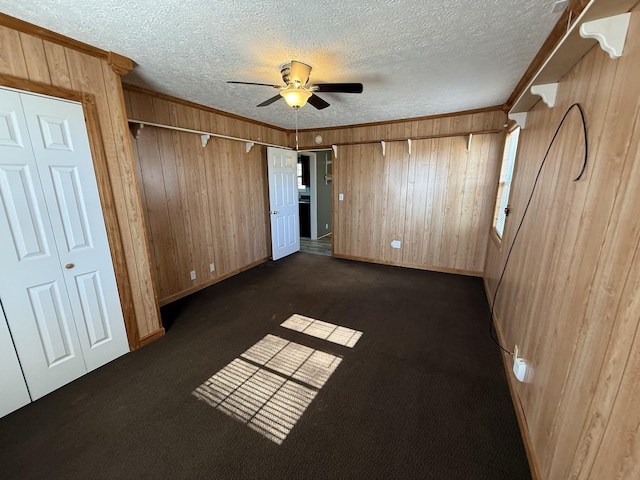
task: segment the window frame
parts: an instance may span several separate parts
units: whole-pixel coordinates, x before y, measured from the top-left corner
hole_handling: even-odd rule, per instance
[[[495,242],[500,246],[503,239],[507,221],[508,214],[503,211],[509,209],[511,194],[511,187],[515,170],[521,130],[520,126],[514,122],[507,129],[503,149],[502,159],[496,192],[493,218],[492,222],[491,235]],[[512,147],[512,143],[515,137],[515,143]],[[499,230],[500,225],[503,228]]]

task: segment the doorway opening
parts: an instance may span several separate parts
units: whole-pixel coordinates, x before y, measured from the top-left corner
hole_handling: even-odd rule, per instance
[[[308,253],[331,256],[332,246],[332,150],[327,150],[298,152],[297,176],[300,228],[300,251]]]

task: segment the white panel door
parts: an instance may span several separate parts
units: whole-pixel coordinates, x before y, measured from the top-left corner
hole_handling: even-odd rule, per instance
[[[90,371],[129,351],[123,315],[115,277],[88,139],[82,106],[77,103],[23,94],[21,97],[46,203],[56,241],[70,300],[87,369]]]
[[[271,226],[272,250],[272,259],[277,260],[300,250],[299,217],[297,182],[297,154],[291,150],[268,147],[267,152]]]
[[[48,214],[19,94],[15,92],[0,89],[0,294],[7,322],[32,396],[34,400],[86,373],[86,366],[84,362],[53,233]]]
[[[22,372],[11,338],[2,309],[0,307],[0,417],[4,416],[21,407],[27,404],[31,401]]]
[[[7,321],[32,399],[38,398],[128,351],[128,343],[114,274],[81,104],[0,88],[0,294]]]

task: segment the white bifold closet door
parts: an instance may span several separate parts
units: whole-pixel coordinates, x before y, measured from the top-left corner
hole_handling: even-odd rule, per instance
[[[0,296],[8,327],[32,401],[125,353],[129,350],[86,129],[82,106],[78,103],[0,88],[0,286]]]
[[[0,417],[5,415],[27,404],[31,401],[21,370],[20,366],[2,310],[0,308]]]

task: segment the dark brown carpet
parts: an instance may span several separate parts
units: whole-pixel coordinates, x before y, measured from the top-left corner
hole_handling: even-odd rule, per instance
[[[122,479],[126,478],[293,479],[526,479],[530,476],[499,353],[487,334],[489,311],[481,279],[354,262],[300,252],[275,263],[266,263],[163,308],[163,320],[172,324],[164,338],[115,361],[32,404],[0,420],[0,478]],[[342,362],[280,446],[196,398],[190,392],[269,333],[344,357]],[[279,327],[293,312],[365,332],[352,350]]]

